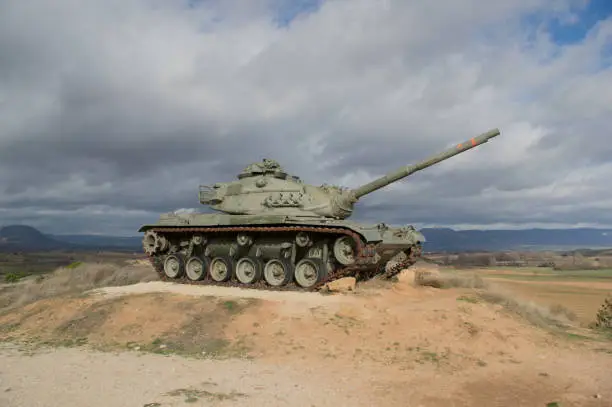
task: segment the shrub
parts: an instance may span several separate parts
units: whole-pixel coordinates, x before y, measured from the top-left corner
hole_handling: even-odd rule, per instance
[[[20,279],[24,277],[24,276],[18,273],[17,273],[12,272],[5,275],[4,279],[6,283],[15,283],[19,281]]]
[[[612,297],[610,297],[605,299],[603,304],[600,307],[596,315],[595,327],[599,328],[612,329]]]

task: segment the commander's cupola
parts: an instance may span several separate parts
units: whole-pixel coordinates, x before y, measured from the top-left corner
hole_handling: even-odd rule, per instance
[[[239,179],[266,175],[270,175],[277,179],[290,180],[297,182],[301,182],[300,178],[296,176],[290,175],[284,171],[284,170],[277,161],[265,158],[260,162],[255,162],[250,164],[242,170],[242,172],[236,177]]]

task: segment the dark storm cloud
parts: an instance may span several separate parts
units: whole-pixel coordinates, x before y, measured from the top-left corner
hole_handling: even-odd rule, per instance
[[[375,222],[448,225],[529,224],[612,224],[610,177],[612,148],[609,138],[612,96],[601,89],[612,80],[612,70],[601,69],[602,53],[611,42],[612,23],[606,20],[581,43],[569,46],[555,44],[522,23],[525,15],[536,11],[547,18],[566,17],[578,2],[559,0],[553,10],[545,0],[486,3],[464,0],[442,7],[387,0],[318,1],[318,8],[283,27],[276,26],[286,1],[217,1],[177,2],[152,0],[89,2],[24,2],[13,0],[0,2],[0,213],[3,223],[29,223],[55,233],[72,232],[133,233],[141,223],[154,221],[160,212],[197,207],[197,185],[232,180],[248,163],[265,157],[277,159],[289,171],[314,184],[331,183],[356,186],[404,165],[412,164],[497,126],[503,135],[493,141],[362,199],[354,217]]]

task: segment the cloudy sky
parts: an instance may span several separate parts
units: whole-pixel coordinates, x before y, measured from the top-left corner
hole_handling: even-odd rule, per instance
[[[612,226],[612,3],[608,0],[470,0],[439,1],[393,0],[2,0],[0,6],[0,224],[30,224],[50,233],[93,233],[135,235],[140,224],[155,221],[159,213],[185,208],[198,208],[198,185],[231,180],[250,162],[272,157],[308,183],[356,186],[399,166],[413,163],[495,127],[501,129],[501,137],[362,199],[354,215],[354,220],[460,228]]]

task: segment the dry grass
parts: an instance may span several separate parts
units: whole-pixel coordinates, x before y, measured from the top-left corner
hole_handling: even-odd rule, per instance
[[[443,274],[437,277],[424,277],[420,283],[421,285],[432,286],[439,288],[461,288],[484,289],[491,287],[486,281],[476,274],[473,274],[468,276],[453,274]]]
[[[415,284],[421,286],[427,286],[446,289],[451,288],[460,288],[483,289],[488,287],[488,283],[476,273],[468,274],[445,270],[445,271],[441,273],[439,268],[435,267],[425,267],[415,269],[414,280]]]
[[[141,265],[128,265],[124,266],[110,263],[106,264],[97,264],[79,263],[57,269],[53,273],[31,279],[23,280],[18,283],[5,285],[0,292],[0,310],[5,311],[19,307],[43,299],[62,295],[79,294],[87,290],[99,287],[117,286],[128,285],[143,282],[158,280],[156,273],[149,267]]]
[[[489,288],[478,293],[479,298],[489,303],[501,305],[507,310],[523,318],[536,326],[547,328],[553,327],[558,328],[568,328],[574,326],[577,319],[577,315],[570,310],[559,304],[548,306],[542,305],[516,297],[511,291],[504,290],[497,286],[490,286]]]
[[[486,281],[475,273],[470,275],[461,275],[454,273],[440,274],[426,275],[417,281],[419,285],[441,288],[466,288],[474,290],[474,297],[461,297],[467,301],[474,302],[483,301],[489,303],[500,305],[508,311],[523,318],[536,326],[543,327],[567,328],[576,324],[577,316],[574,312],[559,304],[548,306],[529,301],[519,297],[513,292],[493,283]]]

